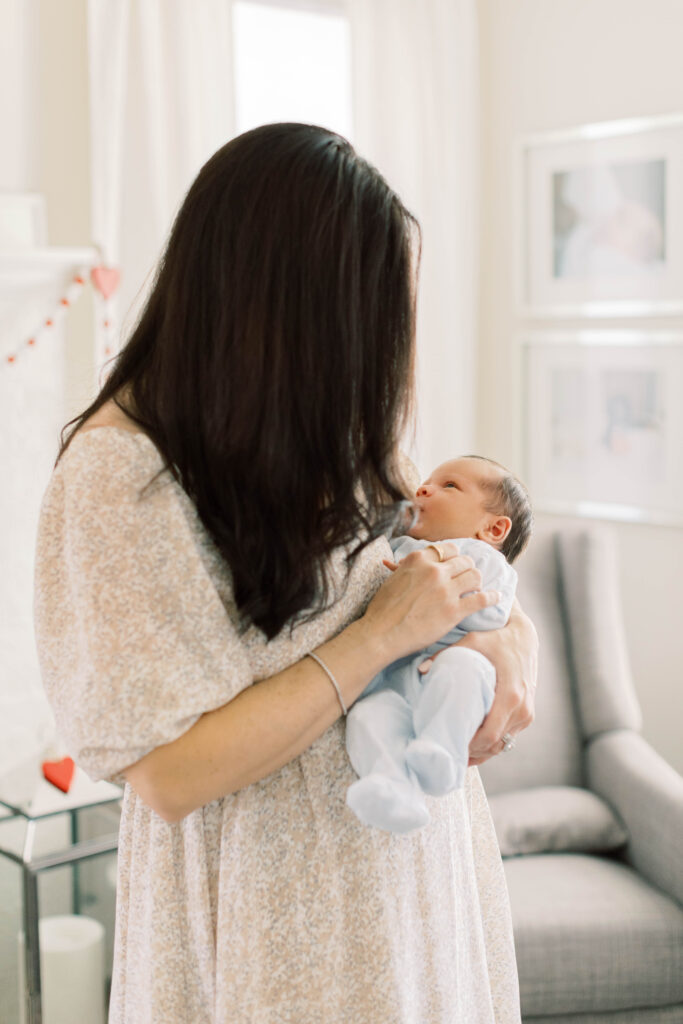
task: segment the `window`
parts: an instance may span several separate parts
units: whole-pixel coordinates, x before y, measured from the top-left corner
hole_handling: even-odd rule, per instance
[[[281,121],[295,121],[318,124],[350,137],[352,130],[351,97],[351,43],[349,22],[341,7],[336,8],[326,3],[286,3],[281,0],[238,0],[233,7],[233,26],[236,104],[236,132],[240,133],[260,124]]]

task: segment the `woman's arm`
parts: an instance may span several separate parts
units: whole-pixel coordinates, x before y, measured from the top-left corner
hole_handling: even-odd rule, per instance
[[[164,819],[174,823],[206,803],[236,791],[273,773],[306,750],[342,713],[334,689],[322,669],[308,657],[288,668],[243,690],[227,704],[202,716],[190,729],[173,742],[159,746],[130,767],[124,773],[131,787]],[[439,564],[432,548],[409,555],[375,595],[363,617],[315,650],[338,680],[346,706],[350,706],[381,669],[398,658],[430,644],[468,614],[497,602],[497,592],[471,592],[481,585],[481,577],[470,558],[459,556],[454,545],[442,544],[446,558]]]
[[[469,632],[459,644],[479,651],[492,661],[496,670],[496,690],[493,705],[482,725],[471,741],[469,765],[479,765],[502,751],[501,741],[505,732],[515,736],[533,722],[538,663],[538,635],[532,622],[515,599],[509,621],[505,627],[489,632]]]

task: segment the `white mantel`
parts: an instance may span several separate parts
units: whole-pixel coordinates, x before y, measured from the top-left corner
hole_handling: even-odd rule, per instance
[[[96,251],[89,247],[46,247],[37,248],[16,248],[0,250],[0,359],[4,360],[9,352],[14,351],[17,342],[31,335],[40,325],[43,319],[51,313],[75,275],[82,270],[88,270],[96,261]]]
[[[27,247],[0,250],[0,274],[11,276],[15,270],[17,274],[32,273],[58,273],[63,270],[69,271],[84,265],[90,265],[94,263],[96,256],[96,250],[91,247],[70,247],[47,246],[36,248]]]

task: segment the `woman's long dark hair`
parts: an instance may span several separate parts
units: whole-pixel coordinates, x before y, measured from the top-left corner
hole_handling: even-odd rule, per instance
[[[330,601],[326,567],[333,548],[347,545],[351,562],[364,545],[389,527],[405,494],[396,459],[397,442],[412,407],[417,264],[413,231],[419,240],[418,224],[376,169],[357,155],[347,140],[323,128],[295,123],[264,125],[231,140],[204,165],[178,213],[145,310],[93,404],[64,427],[60,457],[82,423],[111,398],[132,416],[158,447],[169,469],[195,503],[202,522],[231,569],[236,601],[245,625],[253,621],[270,637],[307,610],[314,614]]]

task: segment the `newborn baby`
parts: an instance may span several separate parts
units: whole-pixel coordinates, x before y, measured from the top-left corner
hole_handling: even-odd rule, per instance
[[[395,661],[374,678],[347,715],[346,745],[351,763],[360,777],[347,791],[347,804],[362,822],[393,832],[407,832],[420,827],[430,819],[423,794],[442,795],[462,785],[469,758],[468,745],[492,705],[496,672],[490,660],[472,649],[453,647],[468,631],[498,629],[506,624],[516,592],[517,574],[510,564],[526,546],[531,531],[532,513],[527,492],[521,483],[499,463],[469,455],[440,465],[416,492],[416,519],[408,534],[390,541],[396,561],[434,542],[454,539],[461,555],[469,555],[482,574],[482,590],[499,590],[500,602],[470,615],[429,648]],[[424,676],[417,670],[422,662],[443,650]]]

